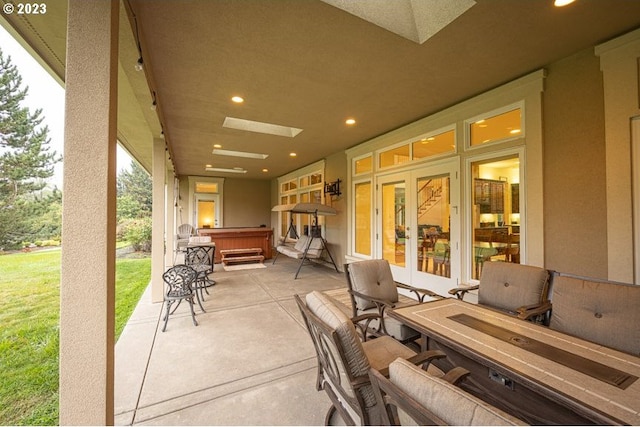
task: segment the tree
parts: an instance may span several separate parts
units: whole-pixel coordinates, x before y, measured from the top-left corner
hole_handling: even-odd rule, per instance
[[[29,213],[28,205],[34,194],[46,187],[46,179],[52,177],[54,164],[62,159],[54,152],[49,148],[48,127],[41,125],[44,118],[40,108],[32,114],[27,107],[21,106],[28,92],[28,87],[22,87],[22,78],[9,57],[5,58],[0,48],[0,248],[7,246],[14,246],[25,238],[15,231],[28,228],[25,222]]]
[[[148,174],[135,160],[131,165],[131,169],[126,169],[120,172],[117,179],[118,215],[118,220],[142,218],[151,216],[152,208],[152,180]]]
[[[150,251],[151,244],[152,180],[146,171],[136,162],[132,162],[130,169],[123,170],[118,176],[117,183],[117,216],[119,228],[119,238],[131,243],[136,251]]]

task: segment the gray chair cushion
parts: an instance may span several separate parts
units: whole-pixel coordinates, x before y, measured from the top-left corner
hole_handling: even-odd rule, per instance
[[[336,331],[348,363],[344,368],[349,370],[354,377],[361,376],[368,376],[368,370],[370,366],[379,369],[385,368],[394,360],[399,357],[409,358],[416,354],[412,350],[389,337],[383,337],[362,343],[359,338],[353,324],[332,298],[318,291],[313,291],[306,296],[307,307],[326,324]],[[382,421],[376,408],[376,401],[371,385],[360,388],[360,393],[372,424],[377,425]],[[347,387],[348,382],[344,377],[341,382],[343,387]],[[335,359],[340,361],[339,354],[334,354]],[[353,393],[352,389],[347,392]]]
[[[507,414],[500,410],[478,399],[446,381],[429,374],[403,359],[397,359],[389,365],[390,380],[399,388],[410,395],[423,406],[450,425],[468,426],[473,425],[526,425],[520,420]],[[402,425],[415,425],[413,420],[409,418],[404,412],[399,410],[399,416]]]
[[[539,267],[503,262],[486,262],[483,267],[478,296],[478,303],[500,309],[513,312],[523,306],[538,304],[547,298],[548,271]]]
[[[377,299],[388,301],[394,303],[398,301],[398,293],[391,271],[389,264],[386,260],[376,259],[352,263],[348,266],[350,278],[353,290]],[[363,298],[355,297],[357,307],[360,311],[375,307],[374,303]]]
[[[550,324],[550,328],[593,342],[636,355],[640,355],[640,286],[634,285],[628,285],[559,275],[554,277],[552,301],[553,306]]]
[[[306,295],[306,302],[309,310],[317,316],[330,327],[335,329],[348,362],[348,367],[355,376],[362,375],[367,375],[369,364],[365,352],[354,325],[341,309],[327,296],[318,291],[314,291]]]

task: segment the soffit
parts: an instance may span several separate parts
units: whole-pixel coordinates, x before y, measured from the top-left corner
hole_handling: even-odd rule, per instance
[[[243,178],[274,178],[426,116],[640,26],[640,2],[633,0],[580,0],[565,9],[555,9],[551,0],[480,0],[420,44],[319,0],[181,0],[130,0],[121,4],[120,52],[119,137],[133,155],[149,169],[152,138],[164,137],[176,171],[182,175],[214,176],[204,171],[206,163],[216,167],[243,167],[249,171]],[[3,16],[62,81],[64,74],[67,2],[50,2],[46,16]],[[226,116],[304,129],[295,139],[222,128]],[[270,154],[267,160],[222,158],[210,153],[217,142],[225,149]],[[139,73],[133,69],[139,54],[136,40],[140,41],[145,69]],[[230,97],[239,93],[247,99],[243,106],[230,103]],[[357,118],[357,125],[349,128],[343,124],[347,117]],[[154,92],[159,108],[150,110]],[[292,150],[299,154],[295,159],[287,156]]]
[[[299,0],[192,1],[132,0],[131,4],[143,38],[142,55],[157,85],[157,100],[162,110],[161,118],[176,170],[182,175],[208,175],[204,170],[206,163],[216,167],[241,167],[250,171],[243,177],[254,178],[278,176],[397,128],[519,77],[566,56],[611,38],[640,25],[640,2],[620,1],[581,0],[566,9],[554,8],[551,0],[480,0],[421,45],[321,1]],[[227,129],[222,126],[226,116],[301,128],[302,132],[293,139]],[[270,154],[266,160],[223,158],[212,154],[213,144],[220,144],[224,149]],[[235,105],[228,100],[238,93],[246,98],[244,105]],[[343,125],[346,117],[355,117],[359,123],[350,128]],[[292,150],[298,154],[294,160],[287,155]],[[261,168],[269,168],[269,174],[261,174]]]

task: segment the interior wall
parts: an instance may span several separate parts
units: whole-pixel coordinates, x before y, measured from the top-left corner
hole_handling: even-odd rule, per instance
[[[224,202],[223,206],[224,212],[224,227],[257,227],[261,225],[271,226],[271,183],[267,180],[253,180],[226,178],[224,182]]]
[[[606,279],[608,274],[607,235],[607,206],[603,79],[598,59],[591,48],[549,66],[543,94],[544,175],[545,267],[558,271]]]

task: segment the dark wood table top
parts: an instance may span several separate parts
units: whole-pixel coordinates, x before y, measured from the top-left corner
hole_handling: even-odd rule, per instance
[[[599,420],[617,424],[640,425],[640,358],[546,328],[485,307],[453,299],[444,299],[417,305],[391,310],[389,315],[416,329],[426,336],[453,348],[492,367],[498,367],[513,375],[513,379],[572,407],[578,406],[588,412],[593,412]]]

